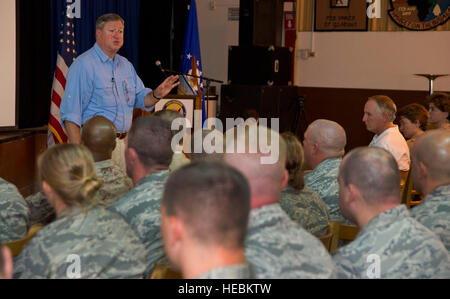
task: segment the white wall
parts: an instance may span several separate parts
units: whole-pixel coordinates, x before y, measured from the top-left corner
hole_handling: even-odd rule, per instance
[[[197,9],[199,28],[200,42],[203,71],[203,75],[207,77],[223,81],[227,85],[228,75],[228,47],[232,45],[238,45],[239,21],[228,21],[228,8],[239,8],[239,0],[197,0]],[[218,95],[220,92],[220,84],[212,84],[216,88]],[[214,8],[211,8],[211,3],[214,3]]]
[[[297,37],[297,57],[295,67],[296,76],[295,85],[309,87],[362,88],[377,89],[422,90],[428,90],[428,79],[412,75],[418,73],[450,74],[450,31],[410,32],[316,32],[312,38],[312,32],[298,32]],[[435,80],[434,90],[450,91],[450,76]],[[316,57],[301,60],[299,53],[300,49],[310,49],[313,41]]]
[[[2,41],[0,44],[0,127],[11,126],[15,126],[15,104],[16,100],[15,93],[16,84],[15,80],[16,72],[16,17],[15,0],[0,0],[0,25],[2,36]]]

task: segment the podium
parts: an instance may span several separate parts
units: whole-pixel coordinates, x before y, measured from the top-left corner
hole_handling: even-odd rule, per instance
[[[198,95],[176,95],[170,94],[163,98],[155,105],[155,109],[152,111],[145,111],[141,109],[135,108],[133,114],[133,120],[141,116],[146,116],[151,115],[153,111],[168,110],[173,110],[182,113],[189,122],[188,124],[191,124],[192,128],[202,128],[202,97]],[[216,117],[216,107],[217,97],[212,97],[208,100],[210,105],[204,105],[208,108],[207,118],[212,118]]]

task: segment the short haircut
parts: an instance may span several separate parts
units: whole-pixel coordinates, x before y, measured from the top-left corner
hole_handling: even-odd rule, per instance
[[[168,121],[152,116],[144,116],[134,120],[134,121],[128,133],[128,148],[133,148],[137,153],[142,164],[147,168],[159,165],[160,166],[169,166],[171,162],[173,153],[171,146],[172,133],[170,128],[170,124]]]
[[[412,103],[401,108],[398,112],[398,118],[403,117],[414,123],[418,121],[421,129],[425,131],[428,121],[429,115],[427,110],[423,105],[416,103]]]
[[[243,175],[234,168],[223,163],[212,161],[200,161],[185,165],[171,174],[165,185],[162,202],[167,216],[178,216],[188,227],[193,237],[202,244],[219,245],[227,248],[234,249],[244,247],[250,208],[250,190],[247,181]]]
[[[81,139],[84,145],[89,148],[92,152],[99,151],[106,151],[108,150],[113,151],[116,145],[116,130],[114,124],[108,119],[102,116],[94,116],[86,121],[81,129]]]
[[[110,13],[109,14],[105,14],[99,17],[96,22],[96,29],[98,29],[102,30],[107,22],[117,21],[121,21],[122,24],[125,25],[125,23],[122,17],[121,18],[118,14]]]
[[[91,152],[85,146],[76,144],[62,144],[51,147],[38,157],[38,161],[39,177],[41,181],[47,182],[60,197],[63,202],[68,206],[72,206],[86,202],[90,203],[93,197],[102,184],[97,178],[94,165],[94,161]]]
[[[426,132],[418,138],[412,149],[411,154],[412,162],[415,163],[421,162],[426,166],[429,171],[431,179],[438,182],[444,181],[445,182],[450,182],[450,130],[446,129],[440,129],[436,130],[431,130]]]
[[[303,148],[298,138],[293,133],[289,132],[285,132],[281,134],[286,144],[286,169],[289,174],[289,179],[288,184],[295,189],[300,190],[304,188],[305,183],[303,171],[302,169],[304,161],[304,155]]]
[[[396,117],[396,113],[397,109],[395,104],[394,101],[387,96],[383,95],[376,95],[368,98],[368,100],[373,100],[377,103],[378,109],[379,114],[386,113],[387,113],[388,119],[388,120],[392,122],[394,121]]]
[[[345,153],[345,147],[347,143],[347,138],[346,133],[344,128],[336,122],[330,120],[322,119],[317,119],[310,124],[308,128],[309,133],[309,137],[314,143],[318,143],[320,146],[320,151],[328,157],[342,157]]]
[[[346,156],[341,164],[340,174],[342,181],[345,186],[352,184],[357,187],[368,204],[376,205],[383,202],[386,197],[395,197],[395,203],[400,203],[400,175],[397,162],[391,153],[383,149],[374,147],[359,147],[349,152]]]
[[[433,93],[429,98],[428,102],[431,103],[433,103],[440,111],[445,112],[449,112],[449,114],[447,118],[448,119],[450,120],[450,98],[448,94],[444,93]]]
[[[172,123],[175,119],[180,118],[184,118],[184,116],[180,113],[176,111],[172,110],[160,110],[153,113],[152,116],[157,117],[163,119],[167,121],[172,125]],[[180,128],[180,129],[172,131],[173,135],[175,135],[182,131],[183,129],[183,127]]]

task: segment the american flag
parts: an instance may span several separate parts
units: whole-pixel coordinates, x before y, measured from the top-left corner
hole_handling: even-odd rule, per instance
[[[59,39],[59,48],[53,82],[51,100],[49,127],[47,143],[48,147],[57,144],[67,143],[67,136],[60,122],[60,105],[64,94],[66,82],[66,75],[69,68],[72,63],[76,58],[74,24],[73,17],[69,16],[64,9],[63,16],[64,14],[63,22],[60,26]]]

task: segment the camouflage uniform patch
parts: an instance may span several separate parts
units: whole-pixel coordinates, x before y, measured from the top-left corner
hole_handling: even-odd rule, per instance
[[[130,191],[133,187],[133,182],[121,168],[113,163],[112,160],[103,160],[105,161],[95,162],[95,169],[97,176],[97,178],[103,182],[103,184],[96,194],[95,199],[101,203],[107,206],[113,203],[116,199]]]
[[[439,236],[448,251],[450,251],[450,185],[445,185],[437,188],[427,195],[421,202],[421,203],[410,210],[410,215]]]
[[[323,161],[313,170],[309,173],[305,174],[305,181],[306,185],[318,193],[328,207],[329,217],[329,221],[337,221],[346,224],[352,224],[342,216],[339,206],[339,189],[338,178],[339,168],[342,158],[331,158]]]
[[[16,186],[0,178],[0,244],[17,240],[26,237],[28,229],[29,213],[28,206],[16,187]]]
[[[297,190],[288,185],[282,192],[281,195],[280,205],[284,211],[288,214],[291,219],[297,222],[306,230],[317,237],[320,237],[327,234],[329,219],[327,206],[317,193],[306,185],[302,190]]]

